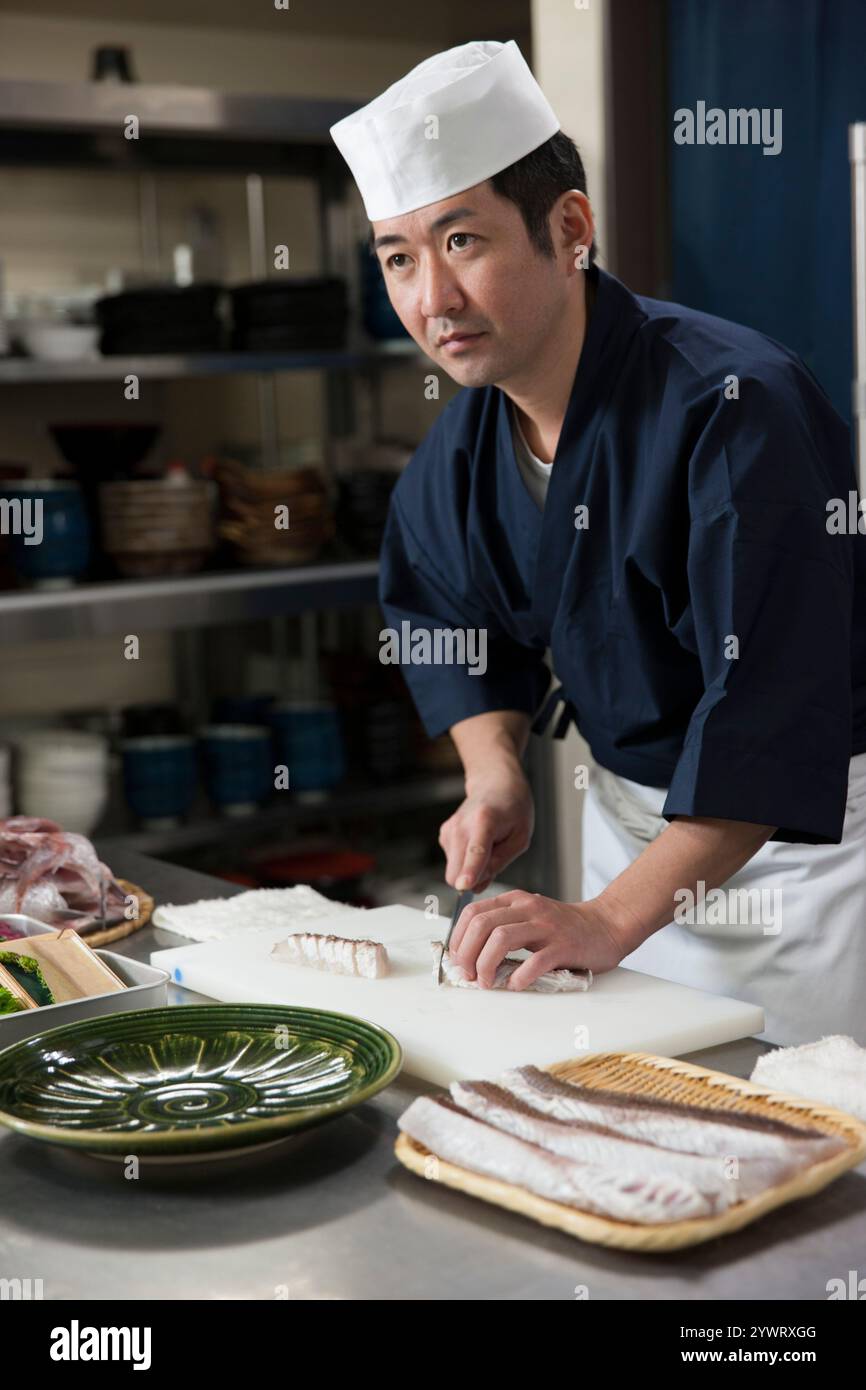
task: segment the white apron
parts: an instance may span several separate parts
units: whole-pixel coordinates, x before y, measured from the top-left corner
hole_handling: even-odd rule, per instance
[[[668,923],[622,961],[623,966],[714,993],[754,1003],[765,1010],[765,1032],[757,1036],[776,1045],[801,1044],[833,1033],[847,1034],[866,1047],[866,752],[851,759],[842,843],[817,845],[768,842],[724,885],[726,902],[733,903],[732,889],[763,889],[764,913],[728,906],[725,925],[710,925],[712,911],[708,903],[702,913],[698,902],[693,921]],[[667,792],[628,781],[592,763],[583,812],[583,898],[596,897],[668,824],[660,814]]]

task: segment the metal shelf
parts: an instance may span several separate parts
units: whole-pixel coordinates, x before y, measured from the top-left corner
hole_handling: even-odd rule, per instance
[[[115,381],[132,374],[141,379],[162,380],[240,373],[262,373],[322,370],[335,371],[405,364],[422,364],[426,359],[412,340],[395,340],[374,345],[363,345],[343,350],[304,351],[281,353],[233,352],[205,354],[156,354],[101,357],[76,361],[49,361],[26,358],[0,358],[0,385],[45,384],[79,381]]]
[[[67,83],[4,79],[0,83],[0,163],[35,166],[101,166],[137,171],[162,167],[248,168],[255,164],[260,170],[346,179],[329,136],[330,126],[358,108],[355,102],[225,92],[188,86],[105,82]],[[131,112],[139,119],[138,139],[125,139],[125,125]]]
[[[31,80],[3,80],[0,84],[0,128],[17,131],[40,130],[117,134],[123,139],[123,127],[130,111],[136,112],[143,134],[149,131],[163,135],[183,135],[216,138],[230,136],[274,142],[328,142],[330,126],[357,108],[352,102],[255,94],[239,94],[183,85],[103,82],[66,83]]]
[[[377,602],[378,560],[371,559],[268,570],[245,570],[143,580],[121,580],[77,585],[69,589],[0,592],[0,642],[48,640],[69,637],[96,637],[120,632],[196,628],[259,620],[320,608],[339,608]]]
[[[194,819],[173,829],[154,831],[144,830],[113,836],[97,833],[100,852],[109,862],[112,854],[128,850],[155,855],[185,851],[230,839],[236,844],[246,839],[260,840],[263,835],[285,828],[286,824],[316,814],[350,814],[379,815],[403,813],[410,809],[460,801],[465,794],[463,776],[457,773],[416,779],[384,785],[350,786],[329,791],[286,793],[286,804],[266,807],[247,818],[228,818],[213,814]]]

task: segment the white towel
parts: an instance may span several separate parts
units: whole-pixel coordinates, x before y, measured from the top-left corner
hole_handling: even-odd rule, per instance
[[[301,884],[288,888],[250,890],[230,897],[205,900],[183,905],[161,904],[152,915],[152,924],[197,941],[229,940],[274,927],[285,927],[287,932],[309,930],[311,924],[330,917],[364,910],[351,905],[329,899],[307,885]]]
[[[844,1111],[866,1122],[866,1050],[847,1036],[833,1035],[807,1044],[774,1050],[759,1057],[750,1080],[770,1087],[814,1100]]]

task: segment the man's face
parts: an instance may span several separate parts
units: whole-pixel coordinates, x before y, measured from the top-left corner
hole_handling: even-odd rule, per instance
[[[415,342],[459,384],[474,387],[504,383],[525,373],[536,359],[555,319],[565,310],[565,255],[547,259],[531,243],[520,211],[514,203],[497,195],[488,181],[456,195],[414,212],[373,223],[374,242],[392,305]]]

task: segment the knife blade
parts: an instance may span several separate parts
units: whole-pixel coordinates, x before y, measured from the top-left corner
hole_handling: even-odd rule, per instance
[[[443,983],[443,965],[444,955],[448,950],[453,931],[465,907],[473,900],[475,895],[473,890],[467,889],[458,894],[454,910],[440,957],[437,975],[437,987]]]

